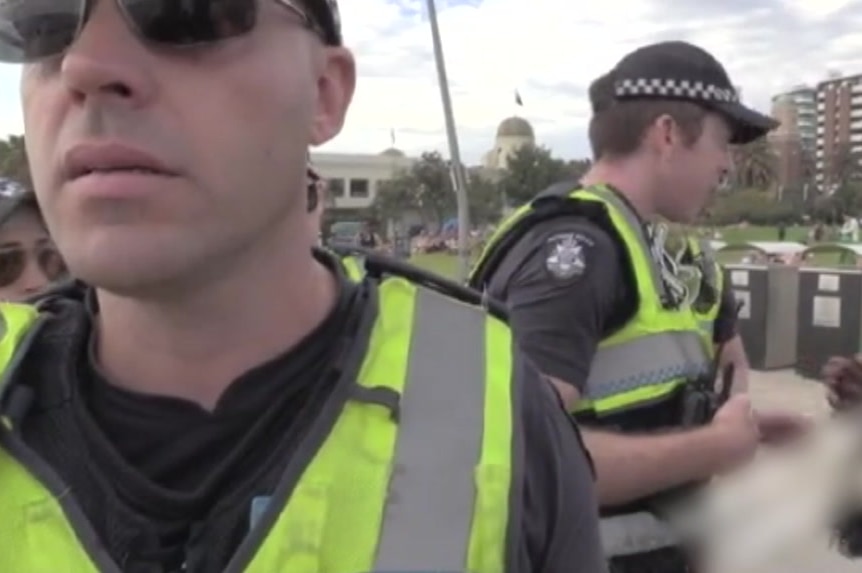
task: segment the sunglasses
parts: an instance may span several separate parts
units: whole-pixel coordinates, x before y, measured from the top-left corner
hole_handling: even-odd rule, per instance
[[[115,2],[130,29],[145,42],[165,47],[182,48],[212,44],[249,33],[253,30],[259,17],[260,0],[100,0]],[[97,0],[0,0],[0,63],[29,63],[61,55],[71,46],[85,26]],[[273,0],[279,5],[289,10],[299,17],[303,26],[323,36],[321,28],[299,4],[297,0]]]
[[[28,265],[32,262],[36,264],[49,282],[55,281],[66,275],[67,269],[61,256],[55,247],[44,245],[29,250],[22,247],[5,247],[0,250],[0,288],[10,286],[20,279]]]

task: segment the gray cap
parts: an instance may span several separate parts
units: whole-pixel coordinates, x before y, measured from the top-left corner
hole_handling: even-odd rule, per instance
[[[13,195],[0,195],[0,226],[4,225],[13,215],[19,212],[23,209],[31,209],[38,214],[42,215],[36,200],[35,194],[29,191],[26,191],[21,193]]]

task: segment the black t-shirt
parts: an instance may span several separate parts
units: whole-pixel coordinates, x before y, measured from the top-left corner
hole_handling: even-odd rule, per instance
[[[623,245],[606,230],[584,216],[566,215],[544,221],[531,228],[507,253],[489,282],[489,295],[505,301],[510,311],[510,321],[521,346],[545,374],[571,384],[583,391],[599,342],[627,323],[637,310],[639,303],[635,280]],[[720,344],[736,335],[736,303],[731,289],[724,289],[718,318],[715,323],[714,340]],[[566,252],[571,260],[565,261]]]
[[[72,493],[102,544],[125,573],[174,573],[184,564],[186,573],[221,573],[249,532],[260,501],[270,495],[314,417],[331,395],[335,379],[329,376],[336,336],[342,336],[352,313],[362,311],[365,299],[345,281],[336,311],[299,345],[235,380],[212,413],[180,399],[140,395],[116,388],[101,376],[90,355],[91,318],[82,305],[66,305],[53,319],[23,365],[21,380],[30,380],[36,395],[34,406],[21,425],[26,444],[51,465]],[[596,501],[589,459],[575,427],[563,410],[556,393],[527,360],[516,360],[527,384],[521,404],[525,445],[523,507],[517,563],[511,573],[604,573],[606,569],[598,538]]]

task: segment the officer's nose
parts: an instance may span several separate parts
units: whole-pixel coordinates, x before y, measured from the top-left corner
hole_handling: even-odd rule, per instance
[[[140,105],[149,97],[153,90],[148,64],[154,57],[127,24],[115,0],[98,0],[78,37],[61,59],[61,80],[77,101],[84,101],[91,98],[107,99],[133,106]]]

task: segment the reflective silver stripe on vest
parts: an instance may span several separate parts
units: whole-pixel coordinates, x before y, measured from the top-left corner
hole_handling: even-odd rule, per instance
[[[651,277],[659,296],[660,300],[668,300],[669,296],[658,264],[652,256],[652,250],[645,233],[643,222],[617,194],[603,187],[590,187],[583,190],[598,196],[611,205],[624,219],[634,234],[641,249],[649,264]]]
[[[480,310],[471,308],[424,289],[418,288],[406,386],[401,401],[401,415],[388,502],[384,516],[375,569],[383,571],[427,570],[432,571],[462,571],[466,568],[476,495],[475,469],[480,459],[482,444],[486,379],[485,364],[486,315]]]
[[[607,347],[600,348],[593,361],[586,386],[586,398],[594,401],[603,399],[639,388],[662,383],[678,378],[693,379],[707,372],[710,366],[702,336],[693,330],[686,332],[668,332],[637,338],[629,342]]]
[[[602,518],[600,522],[600,532],[604,555],[609,558],[618,556],[639,554],[666,547],[673,547],[679,545],[680,537],[664,522],[647,512],[638,513]]]

